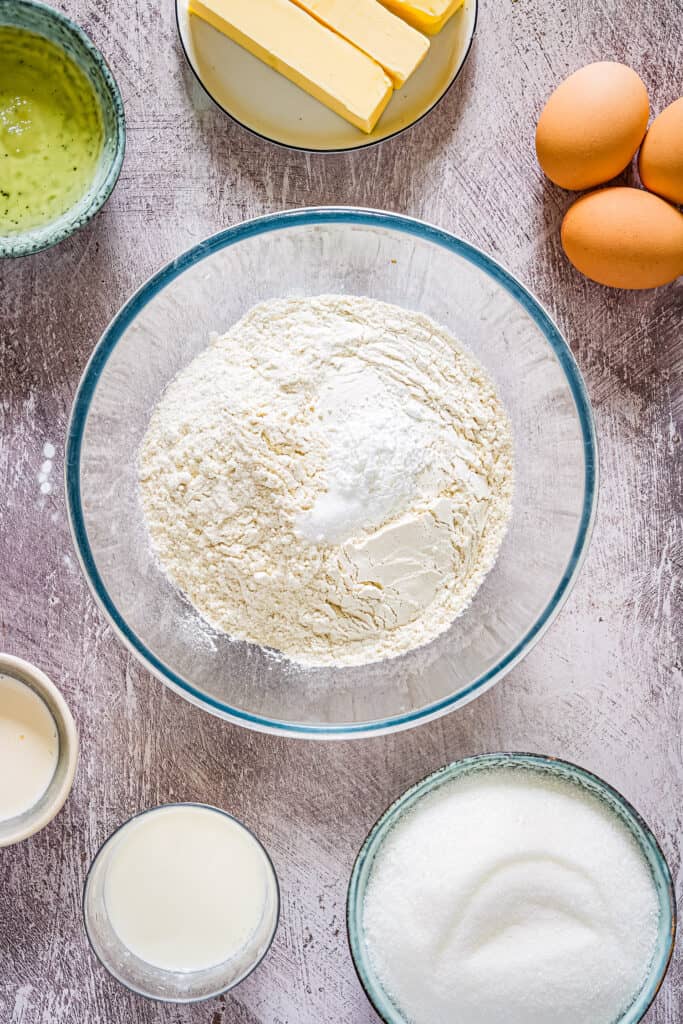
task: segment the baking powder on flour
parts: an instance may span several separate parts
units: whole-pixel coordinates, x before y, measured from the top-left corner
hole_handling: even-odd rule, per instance
[[[141,499],[151,539],[165,572],[211,624],[232,636],[276,649],[298,663],[359,665],[403,653],[435,638],[466,608],[496,558],[510,512],[512,487],[512,444],[509,423],[492,382],[479,364],[444,330],[424,315],[351,295],[273,300],[255,307],[175,378],[154,411],[140,454]]]

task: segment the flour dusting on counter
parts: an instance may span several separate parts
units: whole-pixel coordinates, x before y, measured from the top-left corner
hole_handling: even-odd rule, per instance
[[[448,332],[423,315],[369,299],[348,296],[278,299],[255,307],[187,367],[168,387],[153,415],[140,454],[141,499],[152,542],[165,572],[210,623],[235,638],[260,643],[304,664],[361,664],[397,655],[433,640],[467,607],[496,558],[512,506],[512,442],[508,420],[489,375]]]

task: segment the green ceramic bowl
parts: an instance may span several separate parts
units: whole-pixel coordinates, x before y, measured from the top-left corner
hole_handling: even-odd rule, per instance
[[[22,28],[42,36],[65,51],[91,82],[100,105],[104,130],[104,140],[99,162],[92,184],[76,203],[57,219],[26,231],[0,235],[0,258],[28,255],[49,247],[63,240],[88,222],[101,208],[111,193],[119,176],[125,149],[125,116],[120,91],[103,56],[83,30],[63,14],[36,0],[0,0],[0,25]]]

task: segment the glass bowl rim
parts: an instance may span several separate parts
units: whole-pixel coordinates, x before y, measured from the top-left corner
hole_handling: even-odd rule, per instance
[[[586,555],[596,515],[598,490],[598,453],[593,416],[585,384],[566,340],[545,308],[515,276],[489,255],[465,240],[427,222],[401,214],[363,208],[336,206],[293,209],[248,220],[222,231],[193,246],[149,277],[128,299],[107,326],[86,364],[74,399],[66,434],[65,457],[65,486],[67,513],[75,551],[91,593],[120,640],[155,677],[192,703],[224,719],[259,731],[301,738],[342,739],[383,735],[431,720],[465,704],[492,686],[528,653],[557,616],[572,589]],[[518,302],[540,330],[562,368],[575,404],[582,434],[585,465],[583,502],[576,539],[566,566],[551,598],[531,626],[502,659],[462,690],[416,710],[399,713],[388,718],[360,723],[320,724],[282,721],[235,707],[205,694],[163,663],[130,628],[112,600],[95,564],[84,520],[79,470],[84,431],[90,406],[104,368],[125,331],[148,302],[187,269],[216,252],[250,238],[291,227],[307,227],[334,224],[383,228],[430,242],[462,258],[494,280]]]
[[[369,141],[340,147],[326,148],[298,145],[279,140],[251,126],[242,120],[220,103],[206,85],[188,52],[180,22],[180,3],[187,0],[174,0],[176,31],[185,60],[197,83],[206,95],[226,117],[254,137],[284,150],[309,154],[336,155],[370,150],[409,131],[432,113],[452,89],[466,64],[471,53],[478,24],[480,11],[480,0],[474,0],[474,17],[466,48],[458,68],[446,87],[433,101],[428,108],[411,122],[385,136]]]
[[[345,915],[347,942],[356,975],[367,998],[383,1024],[398,1024],[400,1011],[397,1007],[391,1019],[385,1016],[375,999],[373,982],[366,970],[366,958],[363,954],[362,940],[360,875],[369,857],[374,860],[391,828],[420,800],[452,779],[490,765],[500,767],[502,762],[522,767],[531,766],[565,778],[577,775],[619,806],[628,818],[633,820],[653,854],[665,882],[671,926],[665,953],[643,986],[641,992],[649,989],[645,1005],[637,1010],[640,1016],[631,1018],[623,1016],[613,1024],[639,1024],[652,1006],[668,973],[675,946],[678,918],[675,891],[670,867],[659,842],[645,819],[626,797],[600,776],[573,762],[559,757],[516,751],[502,751],[477,754],[456,760],[433,771],[410,786],[383,811],[368,832],[356,856],[348,885]],[[632,1003],[625,1014],[634,1008]],[[660,899],[660,909],[665,904]],[[388,994],[383,994],[389,1002]]]
[[[48,231],[51,223],[14,235],[0,235],[0,258],[17,258],[36,254],[54,246],[65,240],[90,221],[102,208],[110,197],[120,175],[126,148],[126,125],[124,105],[118,84],[104,55],[83,28],[63,12],[39,0],[11,0],[12,4],[42,13],[47,19],[61,25],[84,46],[101,73],[113,111],[116,126],[115,133],[115,146],[104,180],[91,197],[89,203],[80,209],[78,201],[71,209],[75,216],[52,234]],[[81,202],[87,198],[92,190],[92,186],[83,196]],[[61,48],[60,44],[45,35],[48,40]],[[0,1],[0,11],[4,4]]]
[[[278,875],[269,852],[265,845],[245,823],[225,809],[199,801],[179,801],[155,805],[135,813],[118,825],[100,844],[92,858],[85,878],[81,900],[81,909],[84,928],[89,946],[98,963],[120,984],[128,990],[150,1001],[181,1005],[206,1001],[231,990],[239,985],[257,969],[269,953],[280,923],[281,909],[281,893]],[[135,821],[156,812],[176,807],[190,807],[213,811],[230,819],[244,830],[256,843],[264,855],[275,885],[275,915],[271,934],[262,953],[254,964],[236,980],[209,993],[200,997],[178,998],[151,995],[121,978],[117,972],[102,959],[91,937],[86,910],[86,901],[91,877],[94,867],[106,849],[125,828]]]

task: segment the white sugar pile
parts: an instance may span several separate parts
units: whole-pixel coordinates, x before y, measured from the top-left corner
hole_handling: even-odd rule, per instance
[[[659,913],[657,896],[649,867],[626,826],[598,799],[577,785],[524,770],[504,768],[473,774],[445,785],[420,802],[396,825],[377,855],[365,899],[363,924],[372,964],[387,993],[414,1024],[614,1024],[642,987],[654,954]]]

